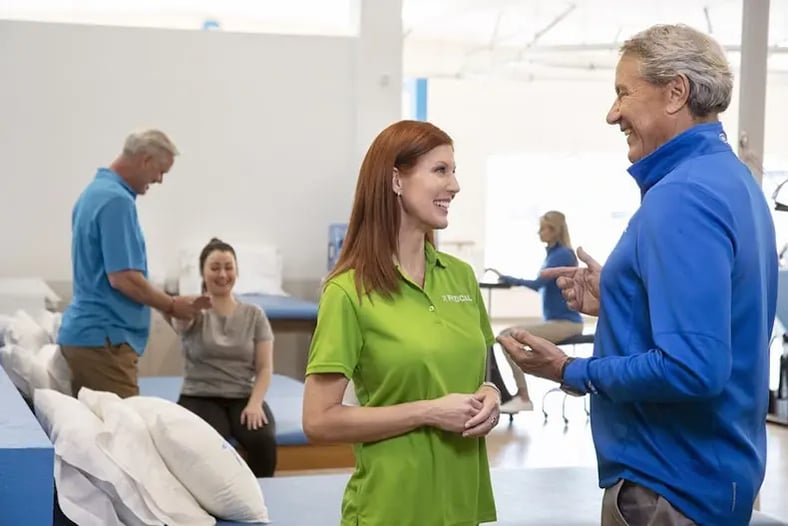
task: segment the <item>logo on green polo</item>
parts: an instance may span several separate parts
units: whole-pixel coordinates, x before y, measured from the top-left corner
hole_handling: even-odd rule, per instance
[[[470,295],[464,294],[455,295],[449,294],[443,294],[442,297],[443,302],[460,303],[471,302],[473,301]]]

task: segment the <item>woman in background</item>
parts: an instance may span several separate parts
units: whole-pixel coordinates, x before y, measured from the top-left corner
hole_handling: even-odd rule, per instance
[[[501,335],[506,335],[511,331],[517,329],[526,330],[535,335],[556,343],[582,333],[583,329],[582,319],[579,313],[570,309],[554,279],[548,280],[538,277],[532,280],[523,279],[508,275],[500,275],[500,281],[513,286],[524,286],[541,293],[543,321],[528,325],[507,328]],[[548,211],[540,219],[539,238],[546,246],[546,258],[541,268],[577,266],[577,260],[572,248],[568,228],[564,214],[558,211]],[[524,373],[505,352],[504,354],[512,370],[517,388],[517,394],[501,406],[501,413],[511,414],[534,409],[530,398]]]
[[[484,382],[486,353],[494,338],[473,269],[466,263],[435,249],[432,231],[447,228],[449,207],[458,190],[452,141],[446,133],[427,122],[402,121],[385,128],[372,143],[362,163],[346,237],[337,265],[327,278],[320,301],[317,325],[310,350],[304,396],[303,426],[312,441],[353,443],[357,466],[345,489],[341,525],[398,526],[404,525],[473,526],[496,519],[484,436],[498,423],[499,391]],[[343,395],[350,379],[354,383],[359,406],[343,405]]]
[[[235,251],[229,244],[214,238],[202,250],[199,261],[203,282],[203,293],[211,296],[212,308],[203,311],[191,322],[174,321],[173,326],[180,333],[185,354],[185,378],[178,403],[204,419],[226,439],[235,438],[245,451],[248,465],[257,477],[272,477],[276,467],[275,421],[265,399],[273,371],[273,335],[269,321],[262,310],[256,306],[239,302],[232,293],[237,276],[237,261]]]

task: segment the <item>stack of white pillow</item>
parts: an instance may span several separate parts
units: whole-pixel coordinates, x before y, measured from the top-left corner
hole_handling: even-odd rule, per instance
[[[21,310],[10,316],[0,317],[0,363],[13,383],[30,400],[35,389],[44,388],[53,389],[66,394],[71,394],[71,378],[70,371],[56,344],[61,318],[61,313],[54,313],[43,310],[30,314]]]
[[[77,399],[50,389],[37,389],[34,395],[35,413],[55,448],[55,479],[59,505],[68,518],[80,525],[210,526],[216,524],[216,518],[231,521],[269,523],[270,519],[262,491],[254,475],[235,450],[206,422],[181,406],[161,398],[139,396],[123,399],[114,394],[82,388]]]
[[[86,526],[212,526],[219,519],[239,522],[270,523],[262,491],[253,473],[236,451],[204,420],[177,404],[160,398],[139,396],[123,399],[114,394],[82,388],[75,399],[72,395],[70,371],[56,343],[61,314],[44,311],[32,315],[20,310],[12,316],[0,316],[0,363],[16,387],[33,403],[36,415],[55,449],[55,480],[59,504],[64,514],[75,523]]]

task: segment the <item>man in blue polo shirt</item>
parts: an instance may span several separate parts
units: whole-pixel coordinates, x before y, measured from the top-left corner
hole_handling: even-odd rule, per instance
[[[113,392],[122,397],[138,395],[137,369],[138,357],[143,353],[148,341],[152,307],[170,316],[181,319],[190,319],[210,304],[206,298],[172,297],[154,287],[147,279],[148,272],[145,240],[137,217],[136,196],[145,194],[152,184],[161,182],[172,166],[178,151],[169,138],[159,130],[148,130],[128,135],[121,154],[106,168],[99,169],[95,177],[79,197],[72,212],[72,245],[73,299],[63,315],[58,338],[62,353],[72,372],[72,390],[75,397],[83,386],[96,390]]]
[[[769,346],[775,315],[778,265],[774,225],[761,187],[733,151],[717,116],[729,106],[734,80],[720,45],[704,34],[682,25],[652,27],[625,42],[616,72],[616,97],[606,119],[619,127],[626,137],[631,174],[641,191],[641,203],[603,268],[584,254],[579,254],[589,268],[550,269],[542,275],[556,278],[570,307],[599,317],[593,357],[570,359],[550,343],[523,332],[501,342],[524,371],[560,382],[564,390],[573,394],[590,394],[592,431],[597,455],[600,486],[604,488],[601,525],[748,525],[765,472],[768,393]]]

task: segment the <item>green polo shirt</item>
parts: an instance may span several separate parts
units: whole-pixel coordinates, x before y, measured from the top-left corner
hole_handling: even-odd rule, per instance
[[[339,373],[354,381],[357,396],[362,406],[377,407],[438,398],[451,393],[475,393],[484,380],[487,348],[495,341],[474,272],[467,263],[436,250],[431,244],[425,243],[425,285],[423,289],[401,274],[399,293],[389,301],[376,294],[358,299],[352,270],[344,273],[327,282],[320,301],[317,324],[310,351],[306,374]],[[355,444],[356,469],[347,485],[342,505],[342,526],[391,526],[414,525],[445,526],[472,526],[497,520],[484,438],[467,438],[431,427],[423,427],[400,436],[372,443]]]

